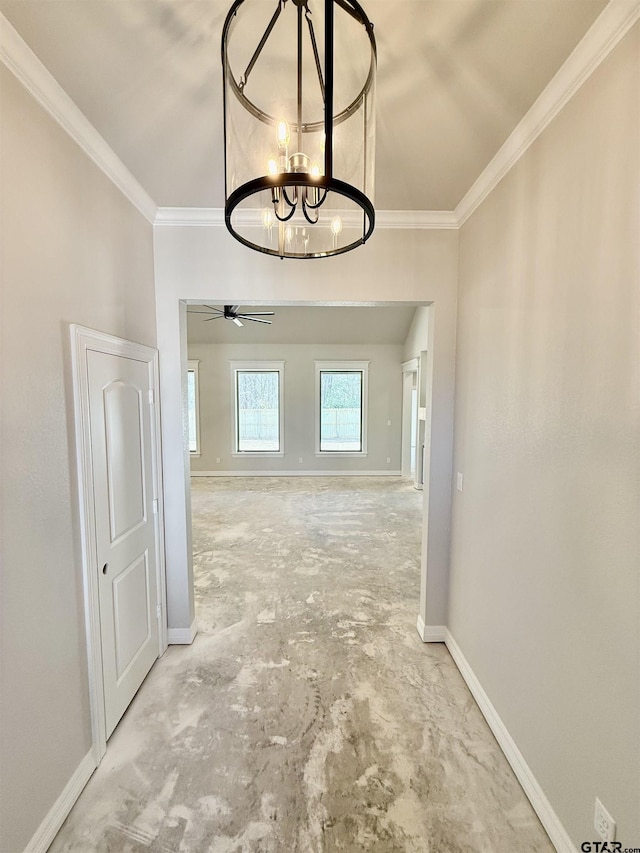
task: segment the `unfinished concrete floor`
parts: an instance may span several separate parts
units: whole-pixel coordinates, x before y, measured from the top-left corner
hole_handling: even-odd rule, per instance
[[[106,755],[53,844],[51,851],[234,853],[332,853],[336,851],[443,853],[539,853],[554,850],[443,644],[423,645],[417,634],[422,494],[396,478],[193,479],[195,578],[199,634],[192,647],[171,647],[151,672],[110,741]]]

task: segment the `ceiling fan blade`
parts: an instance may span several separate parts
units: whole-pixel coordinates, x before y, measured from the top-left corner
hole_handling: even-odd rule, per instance
[[[268,312],[258,312],[244,313],[240,313],[236,316],[244,317],[263,316],[275,316],[275,312],[270,311]]]
[[[231,314],[237,314],[240,307],[239,305],[232,305],[230,306],[224,306],[229,308]]]
[[[224,313],[222,309],[218,306],[215,306],[205,305],[202,307],[205,307],[213,311],[219,312],[220,314]]]
[[[220,314],[212,316],[210,316],[203,321],[203,322],[207,322],[211,320],[220,319],[224,319],[224,315]]]
[[[231,318],[234,324],[235,323],[238,327],[243,327],[243,323],[237,318],[239,317],[233,317]]]
[[[265,320],[250,316],[246,315],[247,316],[243,315],[243,319],[259,323],[271,325],[272,321]]]
[[[193,311],[187,310],[187,313],[192,314],[205,314],[209,316],[211,316],[211,312],[209,311]]]

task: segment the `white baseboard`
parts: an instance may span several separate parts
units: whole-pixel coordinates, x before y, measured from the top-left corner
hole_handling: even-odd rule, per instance
[[[480,709],[531,804],[558,853],[578,853],[560,820],[552,807],[542,789],[481,684],[449,630],[444,628],[446,645],[457,667]]]
[[[97,765],[91,750],[82,760],[75,772],[27,845],[23,853],[45,853],[51,844],[71,809],[93,773]]]
[[[194,642],[197,632],[197,621],[195,618],[189,628],[168,628],[167,637],[168,645],[176,644],[189,645]]]
[[[307,470],[285,471],[277,470],[267,471],[263,470],[259,471],[191,471],[191,477],[337,477],[380,476],[390,476],[401,477],[401,470],[367,471],[347,471]]]
[[[436,642],[446,642],[447,629],[446,626],[427,626],[420,614],[417,619],[417,630],[419,635],[423,642],[427,643]]]

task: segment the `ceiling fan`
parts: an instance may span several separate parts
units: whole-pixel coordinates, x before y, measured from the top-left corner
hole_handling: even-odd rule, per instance
[[[240,320],[247,320],[259,323],[268,324],[273,322],[269,320],[261,319],[262,317],[275,315],[274,311],[243,313],[239,312],[240,305],[227,305],[223,306],[223,310],[214,306],[204,305],[203,307],[209,309],[208,311],[188,310],[188,313],[210,314],[204,321],[207,322],[211,320],[223,318],[233,321],[237,326],[241,327],[244,325]]]

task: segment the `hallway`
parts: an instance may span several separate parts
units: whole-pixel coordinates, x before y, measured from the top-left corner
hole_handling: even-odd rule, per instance
[[[145,850],[194,853],[330,853],[337,851],[443,853],[546,853],[553,849],[443,644],[422,645],[417,634],[422,494],[397,478],[320,478],[192,479],[195,584],[199,633],[192,647],[171,647],[152,671],[110,741],[107,754],[50,849],[61,851],[131,853]]]

